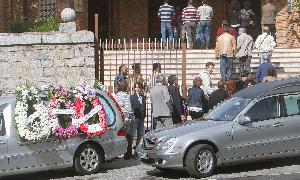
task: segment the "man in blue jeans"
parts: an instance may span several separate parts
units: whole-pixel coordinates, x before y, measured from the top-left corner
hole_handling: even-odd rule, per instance
[[[223,81],[226,81],[230,79],[233,68],[233,58],[235,57],[236,53],[236,42],[235,38],[231,35],[230,36],[228,27],[224,27],[224,33],[220,36],[217,38],[216,45],[215,53],[216,55],[216,59],[219,60],[220,58],[220,70],[221,76]]]
[[[173,37],[173,33],[172,24],[171,26],[172,19],[175,15],[174,11],[174,7],[168,4],[169,2],[169,0],[164,0],[164,5],[160,6],[158,13],[159,18],[160,16],[161,22],[161,27],[162,43],[165,44],[166,44],[166,34],[168,31],[169,39],[169,44],[172,44]]]
[[[204,45],[207,50],[209,47],[210,38],[211,28],[211,20],[213,16],[213,11],[212,7],[207,4],[207,0],[203,0],[202,3],[204,4],[197,9],[197,14],[200,18],[200,20],[198,24],[197,23],[196,34],[196,41],[199,46],[199,42],[203,45]]]

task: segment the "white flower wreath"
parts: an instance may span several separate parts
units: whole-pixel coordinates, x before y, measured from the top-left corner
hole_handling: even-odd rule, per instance
[[[51,133],[50,123],[49,121],[48,110],[39,97],[35,88],[31,86],[29,87],[23,86],[23,87],[16,89],[20,91],[18,99],[17,100],[15,112],[15,120],[18,132],[20,136],[29,141],[33,142],[37,142],[42,141],[48,139]],[[34,111],[28,118],[27,114],[29,105],[27,104],[29,98],[32,102],[37,102],[34,104],[29,104],[33,107]]]

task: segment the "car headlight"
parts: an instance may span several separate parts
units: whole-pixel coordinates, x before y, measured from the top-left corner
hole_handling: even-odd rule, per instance
[[[160,141],[157,146],[157,150],[161,150],[163,151],[168,150],[173,144],[174,146],[175,141],[176,143],[176,139],[177,138],[173,137],[171,138],[170,138],[165,141]]]

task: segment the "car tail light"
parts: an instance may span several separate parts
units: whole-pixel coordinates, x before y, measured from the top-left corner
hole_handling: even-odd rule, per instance
[[[120,136],[126,136],[125,126],[124,126],[118,131],[117,135]]]

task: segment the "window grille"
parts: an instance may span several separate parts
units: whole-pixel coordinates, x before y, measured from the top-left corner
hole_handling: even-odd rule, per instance
[[[40,6],[40,19],[42,20],[46,20],[55,16],[56,10],[56,0],[39,0]]]

